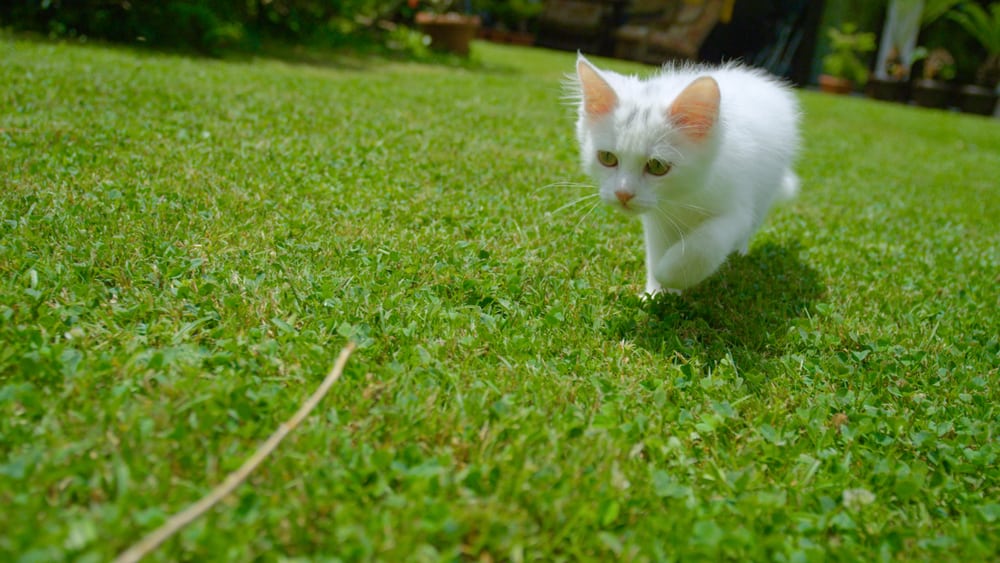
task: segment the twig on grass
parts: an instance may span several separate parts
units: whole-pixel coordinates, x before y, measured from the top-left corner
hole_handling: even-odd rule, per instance
[[[281,442],[313,409],[340,377],[349,357],[356,347],[353,342],[349,342],[342,350],[333,367],[314,393],[306,400],[288,421],[280,425],[276,431],[266,440],[242,466],[227,476],[225,480],[208,494],[182,511],[176,514],[158,528],[120,554],[114,561],[118,563],[135,563],[148,554],[167,539],[199,517],[239,486]]]

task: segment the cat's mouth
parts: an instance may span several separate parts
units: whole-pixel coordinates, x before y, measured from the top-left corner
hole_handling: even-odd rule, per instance
[[[622,189],[614,192],[614,198],[605,198],[606,203],[629,215],[639,214],[645,211],[645,206],[638,201],[634,192]]]
[[[648,207],[634,200],[621,201],[620,199],[613,199],[611,200],[606,200],[606,204],[627,215],[634,216],[643,214],[648,211]]]

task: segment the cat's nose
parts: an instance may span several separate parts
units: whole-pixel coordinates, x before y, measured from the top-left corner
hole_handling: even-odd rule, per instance
[[[626,204],[635,197],[635,194],[624,190],[615,191],[615,196],[622,204]]]

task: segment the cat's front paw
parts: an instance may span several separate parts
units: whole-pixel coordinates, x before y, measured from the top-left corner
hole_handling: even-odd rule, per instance
[[[680,295],[682,290],[662,287],[658,282],[654,284],[647,284],[645,291],[639,294],[640,299],[644,301],[649,301],[654,299],[659,295]]]

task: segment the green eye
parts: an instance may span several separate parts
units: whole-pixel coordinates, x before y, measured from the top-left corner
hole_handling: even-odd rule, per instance
[[[618,165],[618,159],[616,155],[608,151],[598,151],[597,156],[599,162],[603,165],[607,167],[614,167]]]
[[[671,165],[660,160],[656,159],[651,159],[647,161],[645,169],[650,174],[656,176],[662,176],[668,173],[671,169]]]

